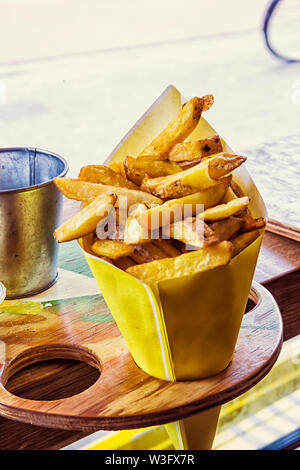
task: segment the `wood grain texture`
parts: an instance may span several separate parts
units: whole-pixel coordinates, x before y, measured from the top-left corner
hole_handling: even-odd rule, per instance
[[[150,377],[136,366],[114,322],[83,322],[72,308],[66,309],[62,315],[55,315],[49,306],[43,314],[45,318],[40,320],[40,335],[32,335],[28,345],[28,334],[30,322],[26,325],[19,325],[18,336],[3,337],[7,344],[7,360],[1,374],[0,405],[0,414],[5,417],[33,424],[71,430],[91,431],[101,429],[111,430],[136,428],[165,423],[189,416],[226,402],[239,395],[254,385],[270,370],[280,351],[282,339],[282,326],[280,313],[271,295],[262,286],[256,285],[255,289],[258,293],[259,303],[253,310],[245,315],[233,360],[226,370],[214,377],[197,381],[170,383]],[[101,370],[101,376],[91,387],[77,395],[64,399],[49,401],[28,400],[11,394],[5,387],[8,377],[27,365],[42,360],[56,357],[70,358],[82,360]]]
[[[299,242],[300,240],[300,228],[294,227],[280,222],[272,219],[269,219],[266,227],[268,231],[278,234],[297,241]]]
[[[265,284],[265,286],[272,294],[280,308],[283,321],[283,340],[285,341],[300,334],[300,288],[299,290],[300,282],[300,269],[281,278],[274,279],[273,281]]]

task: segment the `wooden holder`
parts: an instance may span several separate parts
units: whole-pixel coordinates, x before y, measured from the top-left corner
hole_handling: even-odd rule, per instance
[[[255,283],[251,291],[250,297],[257,305],[244,316],[233,360],[224,371],[213,377],[195,381],[171,383],[156,379],[148,375],[137,367],[115,323],[111,322],[83,322],[76,311],[71,309],[62,311],[59,315],[53,313],[53,307],[49,306],[42,311],[38,323],[36,316],[29,315],[26,323],[18,329],[17,334],[8,328],[2,339],[2,356],[5,355],[0,371],[0,415],[14,420],[42,426],[70,430],[95,431],[100,429],[107,430],[117,430],[144,427],[172,422],[218,406],[238,396],[253,386],[267,374],[275,362],[280,352],[282,341],[282,324],[280,312],[271,294],[259,284]],[[84,361],[99,369],[101,373],[99,379],[89,388],[81,393],[68,398],[51,401],[39,401],[20,398],[7,391],[5,385],[10,376],[30,364],[52,358],[71,358]]]

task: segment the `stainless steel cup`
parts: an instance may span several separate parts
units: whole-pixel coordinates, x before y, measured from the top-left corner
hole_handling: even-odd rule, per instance
[[[53,236],[53,232],[60,223],[62,204],[62,196],[53,182],[54,177],[63,176],[68,172],[68,166],[65,160],[60,156],[50,152],[33,148],[8,148],[0,150],[0,281],[5,285],[7,298],[17,298],[35,294],[48,288],[56,281],[57,272],[58,245]]]

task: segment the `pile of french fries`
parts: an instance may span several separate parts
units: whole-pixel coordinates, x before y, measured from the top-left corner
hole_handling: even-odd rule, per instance
[[[68,198],[83,202],[83,208],[53,232],[58,243],[82,238],[83,248],[88,252],[99,257],[143,281],[162,281],[208,270],[224,265],[248,246],[259,236],[259,230],[265,226],[264,218],[254,219],[248,207],[250,199],[232,179],[232,172],[246,161],[245,157],[223,152],[221,139],[217,135],[192,142],[188,138],[197,125],[203,112],[209,109],[214,102],[212,94],[193,98],[184,104],[180,112],[156,138],[135,158],[128,155],[124,162],[113,163],[108,166],[100,165],[90,165],[82,168],[77,179],[55,178],[54,182],[62,193]]]

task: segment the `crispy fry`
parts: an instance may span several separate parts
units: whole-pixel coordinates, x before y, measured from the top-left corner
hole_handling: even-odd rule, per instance
[[[260,217],[256,219],[251,216],[250,214],[246,214],[243,218],[242,216],[242,222],[241,231],[243,232],[247,232],[252,231],[256,229],[260,229],[264,227],[266,224],[266,223],[263,217]]]
[[[237,199],[237,197],[233,190],[232,189],[231,185],[230,185],[227,190],[222,200],[222,203],[225,204],[229,202],[234,199]]]
[[[176,162],[191,161],[206,157],[213,154],[217,154],[223,151],[221,140],[219,136],[215,135],[215,136],[195,141],[189,141],[177,144],[172,148],[169,154],[169,159]]]
[[[169,176],[150,179],[143,181],[143,188],[147,189],[153,194],[162,198],[176,198],[185,196],[205,189],[216,184],[216,180],[231,172],[245,161],[245,158],[240,156],[223,153],[212,157],[187,170]]]
[[[248,206],[250,200],[246,195],[245,197],[239,198],[232,200],[225,204],[218,205],[210,208],[199,214],[198,213],[198,217],[202,218],[207,221],[215,221],[225,219],[239,212]]]
[[[134,251],[133,247],[118,241],[108,239],[102,240],[97,239],[92,246],[92,251],[97,255],[104,256],[114,260],[125,256],[129,256]]]
[[[242,224],[242,219],[235,217],[230,216],[230,217],[223,220],[212,223],[210,226],[213,231],[219,242],[226,240],[229,240],[240,228]]]
[[[109,185],[128,188],[131,189],[139,189],[137,185],[136,185],[120,174],[117,173],[108,167],[103,165],[87,165],[89,166],[82,167],[78,177],[79,180],[84,181],[95,183],[100,183],[105,185]]]
[[[202,97],[204,101],[203,109],[202,112],[204,112],[210,109],[214,103],[214,96],[211,94],[207,94]]]
[[[190,168],[191,168],[199,163],[204,160],[201,156],[200,158],[189,161],[190,160],[179,162],[177,162],[179,166],[180,166],[182,171],[186,170]]]
[[[214,232],[205,222],[198,218],[189,218],[175,223],[166,228],[163,233],[170,232],[170,236],[173,238],[195,247],[201,248],[210,244],[218,242],[218,239],[214,233]]]
[[[199,250],[189,252],[176,257],[153,261],[153,262],[140,265],[132,266],[125,271],[143,281],[152,282],[159,282],[165,280],[172,279],[209,270],[226,264],[230,261],[232,252],[232,245],[229,241],[224,241],[203,248]]]
[[[111,211],[116,200],[116,196],[111,194],[101,194],[92,202],[77,213],[55,230],[54,235],[57,242],[61,242],[73,240],[89,234],[95,231],[97,225],[101,220],[106,218]]]
[[[173,240],[169,240],[160,239],[156,240],[152,240],[154,241],[152,243],[166,253],[166,255],[170,257],[174,257],[180,255],[181,253],[174,245],[172,241]]]
[[[129,216],[127,219],[124,232],[124,243],[129,244],[143,244],[149,241],[152,237],[147,228],[144,227],[140,224],[135,216]]]
[[[232,180],[231,185],[232,190],[236,196],[236,197],[240,197],[239,198],[244,196],[244,194],[241,188],[236,182]]]
[[[115,260],[114,263],[117,267],[125,271],[128,268],[132,266],[136,265],[135,261],[131,258],[128,256],[124,256],[126,257],[122,257]]]
[[[148,243],[142,245],[138,245],[134,247],[134,252],[130,255],[133,260],[140,264],[140,263],[144,264],[152,261],[162,259],[167,257],[166,253],[149,241]]]
[[[133,182],[137,185],[140,185],[145,177],[147,175],[153,178],[160,176],[164,176],[180,172],[182,168],[175,162],[171,162],[167,160],[156,160],[151,157],[147,156],[141,157],[136,159],[129,156],[125,158],[124,166],[126,175],[128,179]]]
[[[158,198],[148,193],[142,192],[142,191],[101,184],[86,182],[73,179],[63,178],[54,178],[54,181],[59,190],[68,198],[78,200],[85,202],[90,202],[101,194],[111,193],[117,195],[119,199],[122,195],[127,201],[127,206],[129,207],[134,204],[141,202],[146,204],[149,208],[154,204],[162,204],[162,201]],[[119,201],[117,200],[115,205],[119,206]]]
[[[147,230],[155,231],[160,227],[177,221],[182,219],[184,215],[184,208],[189,208],[191,212],[190,216],[194,215],[202,209],[204,210],[218,203],[222,198],[231,181],[231,174],[218,182],[215,186],[199,192],[177,199],[172,199],[159,206],[154,207],[135,216],[139,224]],[[185,214],[187,217],[187,210]]]
[[[232,257],[234,257],[237,255],[251,244],[259,235],[259,231],[258,230],[254,230],[252,231],[243,233],[234,237],[230,240],[232,242],[233,248],[233,252]]]
[[[205,104],[205,99],[196,97],[187,102],[182,109],[172,121],[168,125],[141,153],[138,158],[147,155],[151,156],[154,158],[167,158],[168,153],[174,145],[186,139],[191,132],[193,131],[198,123],[201,116],[202,110]]]
[[[117,163],[111,163],[108,165],[110,169],[126,178],[126,176],[123,162],[119,162]]]

